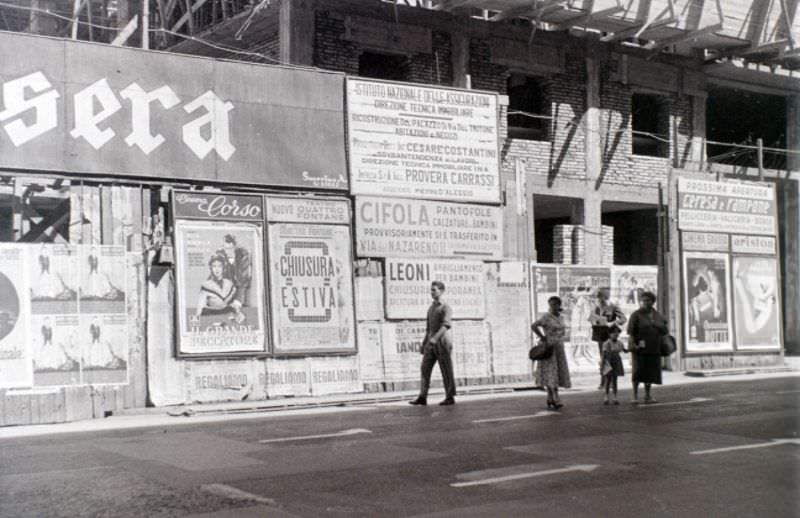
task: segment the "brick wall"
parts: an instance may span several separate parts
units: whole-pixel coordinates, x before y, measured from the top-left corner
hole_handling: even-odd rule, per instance
[[[318,67],[358,75],[359,69],[359,57],[366,50],[381,53],[381,49],[370,49],[345,39],[345,15],[335,11],[317,11],[315,18],[316,33],[315,38],[314,65]],[[432,53],[413,53],[408,58],[408,68],[406,80],[410,82],[448,86],[452,85],[453,81],[451,37],[448,33],[434,30],[432,34]]]

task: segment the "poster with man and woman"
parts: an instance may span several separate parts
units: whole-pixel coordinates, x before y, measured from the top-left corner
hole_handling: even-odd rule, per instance
[[[262,261],[263,239],[261,226],[248,223],[177,220],[175,230],[177,257],[177,283],[179,323],[179,352],[185,354],[197,354],[265,351],[263,282],[261,265]]]

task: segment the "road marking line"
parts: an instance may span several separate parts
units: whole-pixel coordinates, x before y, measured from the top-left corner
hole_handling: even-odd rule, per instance
[[[499,418],[491,418],[487,419],[473,420],[472,422],[476,424],[483,423],[498,422],[519,420],[558,415],[558,412],[546,411],[540,411],[535,414],[531,415],[525,415],[511,416]]]
[[[598,468],[600,465],[574,465],[563,468],[540,471],[516,474],[479,480],[451,483],[450,486],[458,488],[493,484],[516,480],[550,475],[576,471],[591,472]]]
[[[361,434],[367,434],[372,433],[371,431],[366,429],[357,428],[355,429],[350,429],[328,434],[324,434],[290,437],[259,440],[258,443],[266,444],[267,443],[271,443],[308,440],[339,437]]]
[[[638,405],[643,408],[651,407],[668,406],[672,406],[686,404],[693,404],[714,401],[714,399],[710,398],[705,398],[699,397],[697,398],[693,398],[689,400],[685,401],[680,401],[660,403],[654,403],[650,404],[644,403]]]
[[[800,439],[774,439],[770,442],[764,443],[759,443],[729,447],[717,448],[716,449],[702,450],[690,452],[690,454],[697,455],[719,453],[740,450],[762,448],[776,446],[784,444],[791,444],[800,445]]]
[[[275,500],[270,498],[264,497],[235,488],[226,484],[214,483],[215,484],[202,485],[201,489],[207,492],[215,495],[237,500],[252,501],[272,506],[276,506],[277,504]]]
[[[785,394],[789,394],[800,393],[800,390],[789,390],[787,391],[778,391],[774,393],[777,394],[782,395]]]

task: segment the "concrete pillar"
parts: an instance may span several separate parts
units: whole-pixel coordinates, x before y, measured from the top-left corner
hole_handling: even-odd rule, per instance
[[[588,181],[595,183],[595,189],[599,187],[600,174],[602,169],[602,155],[600,133],[600,60],[596,47],[590,43],[587,48],[586,67],[586,111],[584,115],[585,147],[585,159],[586,177]]]
[[[706,97],[692,96],[691,101],[692,122],[691,159],[694,166],[699,168],[701,164],[706,164],[707,160],[705,147],[704,144],[707,133],[706,124]]]
[[[585,264],[597,265],[602,263],[603,257],[602,234],[602,199],[597,195],[593,194],[583,199],[582,223],[584,234],[584,250]]]
[[[471,88],[471,82],[469,73],[470,49],[470,38],[468,33],[466,31],[457,33],[451,33],[452,47],[452,51],[451,55],[453,75],[453,86],[461,88]]]
[[[313,66],[315,23],[315,15],[311,0],[283,0],[280,5],[279,20],[279,29],[280,51],[279,58],[281,62],[299,65]]]

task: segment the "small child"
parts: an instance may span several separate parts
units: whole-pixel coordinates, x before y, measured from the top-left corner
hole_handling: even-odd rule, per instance
[[[625,350],[623,344],[619,340],[620,328],[614,325],[609,328],[609,339],[604,342],[602,346],[602,360],[603,386],[605,392],[604,405],[609,405],[609,391],[613,388],[613,404],[618,406],[617,393],[617,378],[624,375],[624,369],[620,355],[620,352]]]

